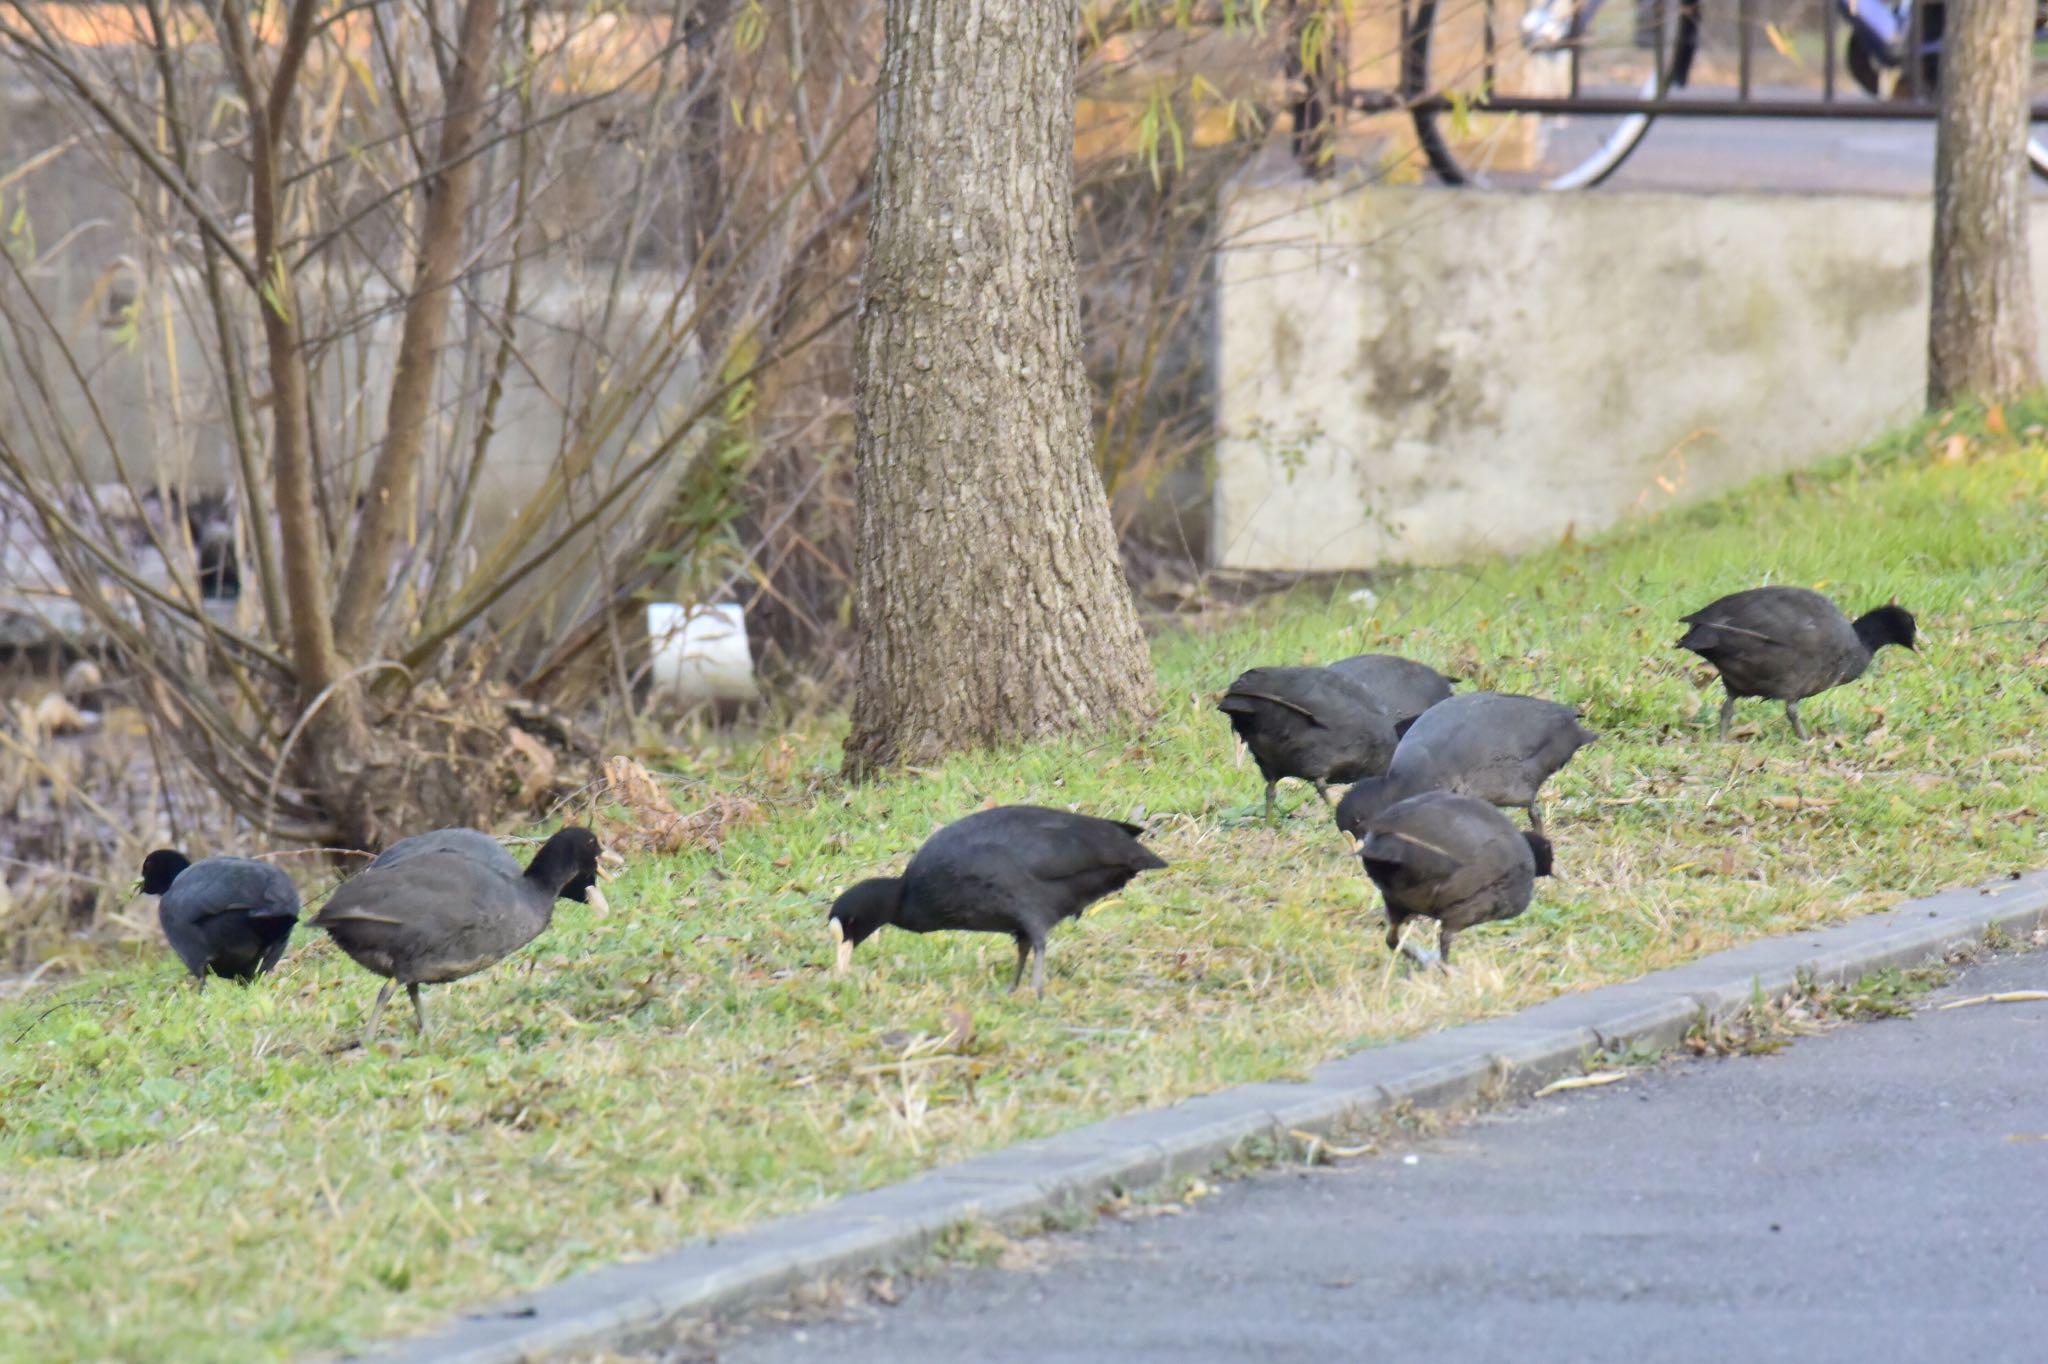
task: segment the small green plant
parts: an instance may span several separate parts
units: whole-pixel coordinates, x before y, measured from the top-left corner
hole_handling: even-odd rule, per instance
[[[1586,1067],[1588,1072],[1611,1069],[1638,1069],[1658,1065],[1670,1051],[1647,1037],[1631,1040],[1625,1047],[1606,1049],[1593,1054]]]
[[[1886,968],[1862,977],[1850,984],[1816,991],[1815,1006],[1824,1014],[1847,1021],[1863,1021],[1912,1015],[1915,1010],[1913,1000],[1952,981],[1955,972],[1945,967],[1921,967],[1917,968]]]

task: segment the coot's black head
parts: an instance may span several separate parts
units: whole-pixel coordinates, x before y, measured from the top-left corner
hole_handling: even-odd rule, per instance
[[[1887,604],[1865,614],[1854,622],[1855,633],[1866,648],[1873,652],[1886,645],[1897,645],[1916,652],[1916,620],[1910,612],[1895,604]]]
[[[601,846],[597,837],[591,830],[578,826],[565,826],[548,839],[535,854],[525,873],[528,879],[553,889],[562,898],[582,901],[596,882]]]
[[[177,876],[191,865],[190,861],[183,853],[169,849],[159,849],[148,854],[142,863],[139,886],[141,893],[160,896],[169,890]]]
[[[1340,829],[1363,841],[1372,822],[1381,813],[1405,797],[1407,788],[1390,775],[1362,778],[1349,787],[1336,808],[1335,818]]]
[[[1523,836],[1531,850],[1534,860],[1536,876],[1545,877],[1553,875],[1553,848],[1551,842],[1543,835],[1533,832],[1524,832]]]
[[[903,884],[901,877],[885,877],[862,880],[837,897],[828,918],[828,928],[837,946],[835,970],[841,974],[849,968],[853,949],[885,925],[893,922],[900,903]]]

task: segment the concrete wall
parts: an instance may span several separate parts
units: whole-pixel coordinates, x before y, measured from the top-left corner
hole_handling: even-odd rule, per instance
[[[1341,570],[1392,562],[1443,563],[1490,551],[1519,551],[1844,450],[1920,410],[1924,386],[1931,205],[1927,198],[1789,194],[1495,193],[1309,184],[1262,161],[1228,189],[1218,281],[1218,431],[1211,561],[1230,569]],[[2034,259],[2048,263],[2048,216],[2035,209]]]

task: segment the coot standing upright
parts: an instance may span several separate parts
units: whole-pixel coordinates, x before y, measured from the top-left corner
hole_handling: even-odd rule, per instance
[[[1916,652],[1916,622],[1911,613],[1893,603],[1875,608],[1851,622],[1830,599],[1811,589],[1780,585],[1745,590],[1723,597],[1680,620],[1691,627],[1675,646],[1696,653],[1717,669],[1726,693],[1720,711],[1718,735],[1726,739],[1737,700],[1745,696],[1782,700],[1797,739],[1808,737],[1797,712],[1798,701],[1861,677],[1880,648],[1893,644]]]
[[[161,849],[149,853],[142,862],[139,891],[159,897],[159,920],[168,942],[200,989],[209,973],[245,983],[273,969],[281,958],[300,913],[300,894],[288,875],[273,864],[236,857],[214,857],[192,862],[179,850]]]
[[[1397,736],[1401,735],[1423,712],[1454,694],[1451,681],[1436,670],[1414,660],[1391,654],[1365,654],[1339,660],[1328,665],[1329,669],[1359,684],[1389,716]]]
[[[1477,924],[1515,918],[1530,904],[1534,879],[1552,873],[1552,846],[1540,833],[1518,831],[1493,804],[1476,798],[1439,790],[1408,798],[1377,814],[1364,835],[1360,855],[1366,871],[1385,899],[1388,945],[1427,965],[1430,959],[1400,940],[1401,927],[1410,917],[1436,918],[1440,926],[1436,964],[1448,966],[1454,934]]]
[[[1053,926],[1123,887],[1141,871],[1164,868],[1167,863],[1139,841],[1142,826],[1038,806],[1012,805],[977,811],[939,829],[918,849],[901,877],[867,878],[837,898],[827,920],[837,948],[835,970],[846,971],[854,948],[886,924],[915,933],[953,930],[1002,933],[1015,940],[1018,961],[1009,991],[1016,991],[1029,958],[1035,992],[1043,996],[1045,943]]]
[[[1217,706],[1251,752],[1265,781],[1265,810],[1268,823],[1274,822],[1275,789],[1280,778],[1292,777],[1312,782],[1321,798],[1327,802],[1327,784],[1350,782],[1384,771],[1396,741],[1391,719],[1361,686],[1331,669],[1314,667],[1262,667],[1248,670],[1234,680]]]
[[[601,846],[589,829],[571,826],[559,830],[541,846],[523,873],[471,843],[421,849],[358,873],[340,886],[309,923],[327,930],[338,946],[362,967],[388,979],[376,998],[365,1028],[365,1045],[374,1035],[384,1006],[396,984],[404,983],[414,1008],[419,1032],[427,1032],[418,987],[462,978],[486,968],[532,940],[550,924],[556,898],[578,881],[594,884]]]
[[[1336,810],[1339,827],[1361,838],[1375,815],[1408,797],[1432,790],[1446,790],[1482,799],[1498,806],[1526,808],[1534,831],[1543,829],[1537,797],[1542,784],[1598,735],[1581,724],[1576,708],[1540,698],[1497,692],[1471,692],[1452,697],[1423,713],[1403,736],[1384,776],[1360,781],[1347,792]]]

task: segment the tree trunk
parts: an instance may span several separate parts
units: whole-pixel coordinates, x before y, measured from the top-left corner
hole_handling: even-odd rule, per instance
[[[245,104],[250,127],[251,211],[259,301],[272,384],[273,465],[290,621],[291,652],[301,705],[311,703],[341,678],[343,666],[335,644],[327,594],[327,566],[314,503],[316,482],[307,407],[308,379],[295,287],[279,240],[284,210],[283,148],[286,122],[320,7],[316,0],[293,0],[279,51],[266,89],[256,74],[250,23],[241,0],[226,0],[217,18],[229,64]]]
[[[2028,163],[2026,154],[2034,0],[1948,0],[1940,81],[1942,95],[1938,129],[1930,327],[1928,400],[1931,407],[1946,406],[1966,397],[2002,403],[2040,385],[2037,332],[2028,243]]]
[[[412,291],[408,296],[390,396],[384,445],[372,473],[354,544],[337,597],[334,630],[340,651],[353,660],[371,653],[399,536],[412,528],[419,466],[425,451],[429,415],[456,272],[462,258],[476,172],[472,147],[484,119],[486,90],[492,73],[498,11],[498,0],[467,0],[460,22],[453,71],[446,88],[440,142],[423,188],[426,206]]]
[[[885,32],[875,182],[855,353],[860,667],[845,763],[849,775],[1148,713],[1154,696],[1150,657],[1123,574],[1101,480],[1091,461],[1090,404],[1081,351],[1072,212],[1075,10],[1059,0],[890,0]]]

